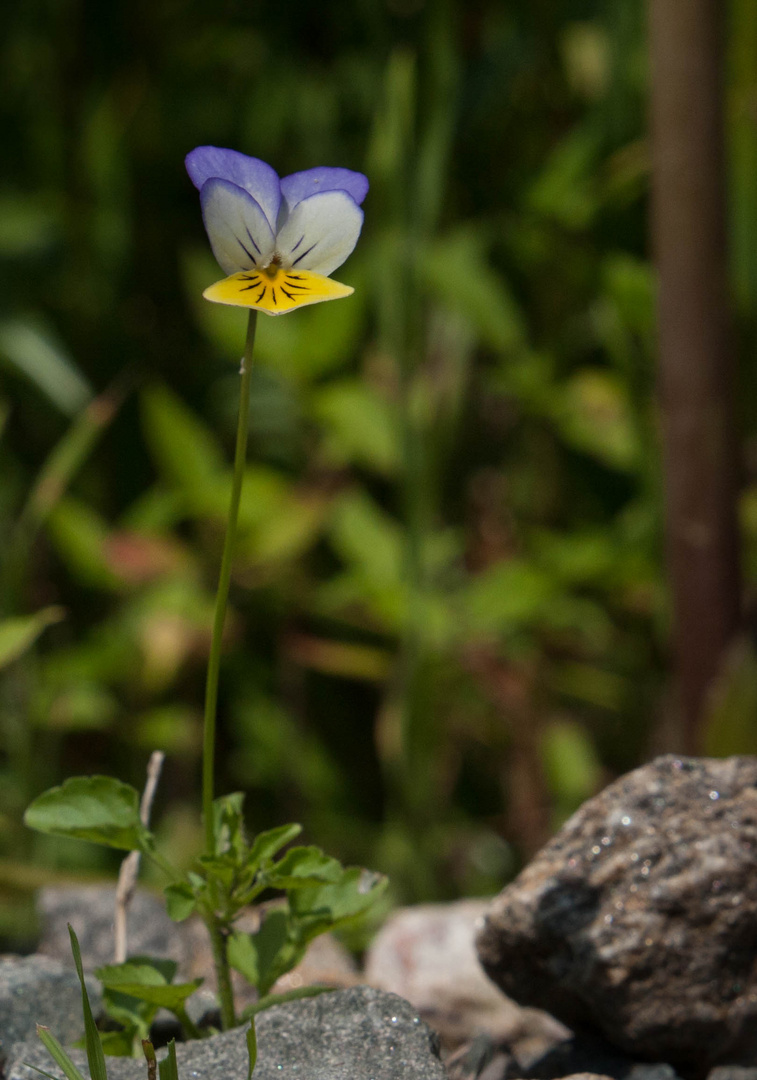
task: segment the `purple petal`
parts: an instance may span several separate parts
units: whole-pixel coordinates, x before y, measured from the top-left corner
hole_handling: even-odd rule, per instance
[[[185,163],[190,178],[199,191],[209,179],[216,178],[226,180],[247,191],[261,207],[271,226],[275,228],[281,201],[281,189],[278,175],[274,169],[265,162],[233,150],[207,146],[195,148],[186,156]]]
[[[287,176],[281,180],[281,189],[290,213],[298,203],[308,197],[320,192],[339,190],[346,191],[359,206],[365,198],[369,187],[368,178],[361,173],[343,168],[333,168],[324,166],[303,171]]]

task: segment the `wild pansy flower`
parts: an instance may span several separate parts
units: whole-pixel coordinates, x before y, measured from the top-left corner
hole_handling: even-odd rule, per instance
[[[216,259],[228,277],[208,287],[202,295],[210,301],[256,309],[271,315],[283,314],[301,306],[351,295],[353,289],[330,279],[329,275],[347,259],[357,243],[364,216],[360,206],[368,191],[368,180],[363,174],[342,168],[318,167],[281,178],[269,164],[233,150],[204,146],[191,151],[186,158],[186,168],[200,195],[204,224]]]

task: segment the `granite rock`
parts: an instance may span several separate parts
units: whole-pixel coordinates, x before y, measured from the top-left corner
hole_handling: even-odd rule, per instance
[[[717,1063],[751,1065],[757,1060],[757,758],[703,759],[664,756],[616,781],[580,809],[519,875],[493,902],[477,938],[479,958],[490,977],[519,1003],[544,1008],[569,1025],[594,1025],[611,1042],[636,1057],[667,1062],[687,1075],[700,1076]]]
[[[437,1031],[446,1047],[453,1048],[484,1034],[513,1048],[516,1043],[530,1043],[538,1054],[570,1036],[570,1032],[551,1017],[537,1009],[523,1009],[499,990],[486,976],[476,956],[474,941],[476,928],[490,905],[486,900],[463,900],[455,903],[419,905],[398,910],[389,918],[372,943],[366,957],[364,977],[369,984],[400,995],[412,1003],[426,1022]]]
[[[445,1080],[445,1073],[437,1052],[436,1038],[405,1000],[369,987],[357,987],[270,1008],[257,1017],[258,1057],[254,1080]],[[247,1058],[244,1028],[209,1038],[176,1045],[180,1080],[246,1080]],[[14,1046],[4,1080],[39,1080],[31,1065],[64,1079],[38,1043],[25,1043]],[[141,1061],[119,1058],[108,1060],[109,1080],[145,1080],[145,1066]],[[73,1051],[71,1056],[81,1067],[85,1060],[82,1051]]]
[[[80,987],[73,964],[65,965],[47,957],[39,956],[20,957],[3,955],[0,959],[0,1059],[4,1059],[14,1043],[35,1037],[37,1023],[47,1026],[58,1039],[64,1042],[72,1042],[83,1035],[83,1025]],[[99,1010],[102,998],[95,980],[87,979],[87,987],[94,1010]]]

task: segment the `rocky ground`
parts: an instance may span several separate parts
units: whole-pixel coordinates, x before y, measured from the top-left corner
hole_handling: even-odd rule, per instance
[[[757,758],[691,759],[665,756],[623,777],[586,803],[497,898],[398,910],[374,940],[361,973],[334,939],[321,939],[278,991],[318,982],[343,988],[332,993],[272,1008],[258,1018],[258,1080],[304,1076],[311,1080],[561,1080],[565,1077],[600,1076],[626,1080],[757,1080]],[[78,988],[70,958],[67,921],[79,934],[86,969],[112,960],[112,889],[43,891],[39,902],[45,930],[38,955],[0,959],[0,1044],[5,1080],[31,1080],[34,1067],[59,1075],[34,1036],[35,1022],[47,1023],[64,1043],[81,1035]],[[139,892],[130,912],[130,951],[173,956],[187,977],[208,973],[209,959],[201,926],[170,923],[158,898]],[[243,1034],[238,1031],[178,1047],[181,1078],[245,1080],[247,1060]],[[110,1080],[143,1080],[145,1066],[131,1060],[111,1059]],[[198,1013],[212,1004],[211,990],[196,995]]]

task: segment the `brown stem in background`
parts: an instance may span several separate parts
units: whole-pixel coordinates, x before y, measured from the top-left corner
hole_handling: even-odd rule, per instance
[[[141,853],[137,850],[130,852],[122,862],[117,882],[114,924],[114,963],[119,964],[126,960],[127,952],[127,910],[135,890],[139,869]],[[140,805],[140,820],[144,826],[148,826],[153,802],[165,757],[163,751],[154,751],[151,755],[147,768],[147,778]]]
[[[480,644],[467,649],[464,659],[466,665],[503,719],[510,739],[504,783],[507,793],[508,832],[526,859],[538,851],[551,834],[550,800],[545,781],[540,750],[542,729],[537,691],[539,680],[537,666],[508,663],[493,648]]]
[[[700,747],[700,725],[707,694],[739,621],[740,585],[736,507],[737,466],[727,274],[722,75],[724,14],[723,0],[648,0],[652,67],[653,239],[659,276],[659,384],[665,479],[667,559],[672,593],[674,674],[682,721],[681,748],[695,753]]]

